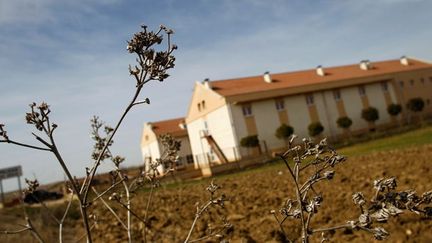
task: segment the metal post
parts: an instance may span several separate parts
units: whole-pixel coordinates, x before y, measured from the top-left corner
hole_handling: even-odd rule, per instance
[[[18,183],[19,193],[21,194],[22,193],[21,180],[20,176],[16,177],[18,178]]]
[[[4,194],[2,180],[0,180],[0,188],[1,200],[3,207],[5,203],[5,201]]]

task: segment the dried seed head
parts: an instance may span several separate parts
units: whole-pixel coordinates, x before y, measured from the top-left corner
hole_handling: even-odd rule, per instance
[[[366,203],[363,193],[359,192],[357,192],[353,194],[352,198],[355,205],[361,206],[365,204]]]
[[[294,211],[293,209],[292,216],[295,218],[300,218],[301,216],[301,210],[299,209],[295,209]]]
[[[432,217],[432,207],[425,207],[424,209],[424,213],[426,217]]]
[[[7,132],[8,131],[4,130],[5,125],[4,124],[0,124],[0,137],[2,137],[4,138],[4,140],[8,141],[9,139],[8,135],[7,137]]]
[[[121,197],[121,195],[118,195],[120,194],[113,192],[115,193],[112,193],[110,197],[109,196],[108,200],[113,201],[120,201]]]
[[[325,173],[324,171],[323,177],[327,179],[328,180],[330,180],[334,178],[335,172],[336,171],[326,171]]]
[[[380,240],[384,240],[388,235],[389,237],[389,233],[383,228],[381,227],[377,227],[372,229],[375,239]]]
[[[43,102],[38,106],[38,110],[39,109],[42,111],[49,111],[49,107],[47,103]]]
[[[368,227],[371,223],[372,222],[370,217],[369,214],[365,213],[360,215],[358,221],[359,221],[359,225],[363,227]]]
[[[26,193],[27,192],[31,193],[35,191],[36,191],[40,184],[39,183],[37,179],[33,180],[28,180],[30,179],[25,178],[25,182],[27,185]]]
[[[389,210],[385,208],[382,208],[380,209],[371,215],[371,217],[375,219],[376,221],[381,222],[385,222],[389,219],[390,215]]]
[[[214,194],[219,188],[220,187],[216,184],[215,184],[213,180],[212,180],[210,184],[206,189],[208,191],[212,194]]]
[[[357,228],[356,222],[354,221],[347,221],[347,224],[350,225],[351,228],[353,229]]]
[[[432,202],[432,191],[427,191],[429,192],[426,192],[422,194],[422,198],[421,200],[426,204],[428,204]]]
[[[290,139],[289,142],[290,145],[293,144],[293,143],[297,137],[297,135],[293,134],[292,134]]]

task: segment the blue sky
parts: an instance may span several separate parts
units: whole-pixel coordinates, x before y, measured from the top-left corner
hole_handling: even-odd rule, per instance
[[[194,82],[208,78],[213,80],[261,74],[266,71],[282,72],[313,68],[318,65],[329,66],[356,63],[361,59],[381,60],[398,58],[402,55],[432,61],[432,33],[430,29],[432,1],[423,0],[364,0],[360,1],[340,0],[297,0],[275,0],[271,1],[247,0],[204,0],[188,1],[161,0],[155,1],[89,0],[0,0],[0,123],[5,123],[10,137],[15,140],[36,144],[31,135],[32,128],[23,120],[29,103],[45,101],[51,105],[52,118],[59,126],[57,133],[58,144],[74,175],[84,176],[84,166],[89,166],[92,143],[89,134],[89,120],[94,114],[110,124],[114,124],[134,91],[134,81],[128,75],[127,64],[133,64],[134,57],[126,52],[126,42],[143,22],[154,29],[163,24],[175,30],[174,41],[178,46],[176,68],[170,72],[171,77],[162,83],[157,82],[151,83],[144,89],[143,96],[151,99],[151,105],[138,107],[129,114],[115,141],[113,151],[127,157],[126,165],[136,165],[141,162],[139,143],[143,123],[182,116],[186,114]],[[23,166],[25,177],[31,178],[35,177],[44,183],[63,179],[63,173],[51,154],[8,145],[0,144],[0,168],[19,164]],[[10,189],[15,187],[13,180],[7,180],[5,185]],[[104,165],[103,171],[110,169],[109,165]]]

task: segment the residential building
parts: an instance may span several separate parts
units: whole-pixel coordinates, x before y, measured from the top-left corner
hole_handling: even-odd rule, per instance
[[[432,98],[432,64],[411,58],[402,57],[401,59],[375,62],[364,60],[358,64],[325,68],[319,65],[316,69],[274,74],[267,72],[264,75],[226,80],[196,82],[186,118],[187,129],[194,158],[195,168],[201,168],[205,176],[212,172],[207,169],[213,164],[220,164],[235,161],[248,156],[255,156],[257,152],[240,147],[240,140],[246,136],[257,135],[260,142],[260,151],[270,152],[283,150],[285,142],[275,136],[276,129],[283,124],[292,125],[295,134],[301,137],[308,137],[308,125],[314,122],[319,122],[324,126],[323,136],[336,140],[345,134],[347,130],[337,127],[336,119],[347,116],[354,122],[350,128],[351,134],[362,133],[388,126],[396,122],[388,113],[386,108],[391,104],[402,104],[403,112],[397,119],[402,120],[409,115],[404,106],[409,99],[420,96],[425,102],[424,116],[432,114],[430,102]],[[369,123],[361,118],[361,110],[373,106],[379,111],[379,119],[374,123]]]
[[[155,122],[149,122],[145,123],[143,128],[141,140],[141,147],[142,155],[145,165],[147,171],[148,167],[150,161],[161,158],[164,152],[164,149],[161,143],[160,136],[166,134],[170,134],[172,137],[181,142],[181,147],[179,153],[179,160],[177,165],[177,169],[185,168],[193,164],[193,159],[185,123],[183,118],[178,118],[174,119],[166,120]],[[163,170],[162,165],[159,170]]]

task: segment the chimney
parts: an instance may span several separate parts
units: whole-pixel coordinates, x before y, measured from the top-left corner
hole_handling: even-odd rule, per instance
[[[365,70],[370,70],[371,68],[371,64],[369,60],[362,60],[360,63],[360,69]]]
[[[402,56],[400,59],[401,66],[402,65],[406,66],[410,65],[408,58],[406,56]]]
[[[204,79],[205,80],[201,83],[208,89],[211,89],[211,86],[209,78],[208,78]]]
[[[320,64],[318,67],[317,65],[316,71],[317,75],[321,76],[325,76],[325,72],[322,66]]]
[[[266,71],[263,76],[265,82],[268,83],[272,83],[272,81],[270,73],[267,71]]]
[[[182,123],[179,123],[179,127],[183,130],[187,129],[186,128],[186,124],[184,122],[180,122]]]

